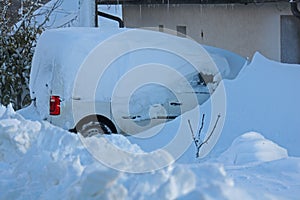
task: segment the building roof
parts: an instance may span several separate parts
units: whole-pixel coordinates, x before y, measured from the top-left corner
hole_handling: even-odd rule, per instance
[[[240,4],[259,3],[265,3],[284,2],[290,2],[290,0],[97,0],[98,4],[136,4],[140,5],[147,4]],[[300,0],[296,0],[294,1],[299,2]]]

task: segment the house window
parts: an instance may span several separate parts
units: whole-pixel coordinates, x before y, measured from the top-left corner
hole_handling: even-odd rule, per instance
[[[159,28],[159,32],[164,32],[164,26],[163,25],[159,25],[158,28]]]
[[[177,31],[177,36],[184,37],[186,37],[186,26],[178,26],[176,27]]]

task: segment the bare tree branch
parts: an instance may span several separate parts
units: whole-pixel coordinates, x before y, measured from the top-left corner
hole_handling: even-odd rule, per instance
[[[192,137],[196,147],[198,146],[198,141],[195,136],[192,128],[190,120],[188,120],[188,125],[189,123],[190,130],[192,134]]]
[[[208,142],[212,136],[216,128],[218,123],[221,116],[222,115],[218,114],[216,121],[212,130],[209,135],[208,135],[204,141],[201,141],[201,137],[200,139],[201,134],[204,124],[204,122],[205,114],[202,115],[201,126],[198,132],[197,139],[192,128],[190,120],[188,120],[189,127],[192,134],[192,136],[194,143],[196,147],[196,157],[197,159],[200,155],[200,151],[202,146]]]
[[[206,140],[201,143],[198,148],[200,149],[202,146],[208,142],[215,130],[219,120],[221,116],[220,113],[217,117],[217,119],[212,130],[208,136]]]
[[[61,5],[63,1],[62,0],[58,0],[50,7],[52,8],[47,8],[47,12],[46,10],[45,13],[43,15],[45,16],[44,20],[38,27],[38,29],[42,28],[46,23],[48,20],[49,22],[50,16],[54,10],[56,10],[60,5],[61,7]]]
[[[204,125],[205,114],[202,115],[201,126],[198,132],[198,137],[200,140],[200,136]]]

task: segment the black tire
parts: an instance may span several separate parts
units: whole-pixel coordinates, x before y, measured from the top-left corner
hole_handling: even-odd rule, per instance
[[[91,137],[95,135],[111,134],[112,132],[109,127],[105,123],[97,121],[91,121],[87,123],[82,125],[79,129],[78,132],[84,137]]]

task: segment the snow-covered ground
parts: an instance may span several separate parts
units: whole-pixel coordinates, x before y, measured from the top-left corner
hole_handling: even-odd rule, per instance
[[[180,118],[167,123],[160,133],[153,137],[145,139],[134,137],[126,137],[117,134],[85,139],[54,126],[44,121],[40,121],[31,107],[16,112],[10,107],[0,107],[0,199],[77,199],[245,199],[298,199],[300,195],[300,151],[298,145],[300,141],[300,95],[297,88],[300,83],[300,66],[283,64],[271,61],[257,53],[250,64],[241,71],[237,79],[224,81],[227,99],[227,112],[225,122],[221,136],[210,154],[202,159],[196,159],[195,155],[196,151],[192,144],[177,161],[164,168],[146,173],[129,173],[112,169],[93,157],[85,147],[84,139],[105,147],[109,143],[124,151],[137,155],[154,151],[172,139],[180,123]],[[200,106],[200,111],[204,113],[209,111],[209,103]],[[122,165],[131,166],[134,160],[122,160]],[[138,159],[140,166],[149,164],[147,160]],[[186,132],[186,137],[192,137],[187,125]],[[102,151],[98,154],[107,154],[111,153]]]

